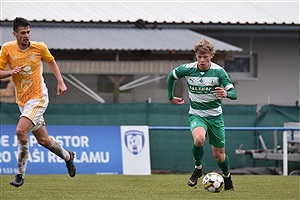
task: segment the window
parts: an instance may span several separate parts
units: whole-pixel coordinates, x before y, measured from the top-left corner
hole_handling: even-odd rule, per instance
[[[229,60],[224,62],[224,67],[227,72],[236,72],[241,73],[239,72],[246,73],[250,73],[250,59],[246,57],[238,57],[233,60]]]
[[[221,64],[228,73],[233,79],[240,79],[255,78],[257,77],[256,72],[256,56],[254,55],[235,55],[233,59],[231,60],[224,60],[222,64]]]

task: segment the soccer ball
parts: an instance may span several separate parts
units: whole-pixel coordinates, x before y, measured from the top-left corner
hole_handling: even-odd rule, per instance
[[[219,174],[215,172],[211,172],[207,174],[206,174],[204,178],[203,179],[202,184],[205,190],[209,192],[212,192],[217,193],[221,191],[224,185],[224,181],[222,176]]]

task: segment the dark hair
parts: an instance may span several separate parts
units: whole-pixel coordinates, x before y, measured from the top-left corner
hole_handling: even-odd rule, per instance
[[[13,31],[17,32],[18,31],[18,27],[22,26],[23,27],[29,26],[30,28],[30,23],[27,19],[20,17],[16,17],[13,21]]]

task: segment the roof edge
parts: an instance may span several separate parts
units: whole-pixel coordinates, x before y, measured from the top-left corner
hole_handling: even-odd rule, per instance
[[[235,23],[229,22],[223,23],[225,22],[211,22],[213,21],[205,22],[201,21],[197,22],[191,21],[193,22],[174,22],[176,21],[170,22],[163,21],[161,22],[156,21],[152,22],[146,21],[139,19],[135,21],[123,21],[119,20],[115,21],[108,20],[110,21],[101,21],[103,20],[95,21],[92,20],[88,21],[73,21],[75,20],[67,21],[63,20],[59,21],[53,20],[49,20],[43,19],[45,20],[34,20],[30,21],[32,24],[46,26],[50,23],[52,24],[61,25],[68,26],[66,25],[73,26],[78,26],[82,25],[87,26],[85,25],[94,26],[108,26],[123,25],[121,26],[128,25],[133,25],[137,26],[141,28],[147,28],[155,25],[156,26],[171,26],[184,25],[189,26],[210,25],[217,26],[215,25],[228,26],[278,26],[295,27],[299,27],[299,23],[257,23],[259,22],[251,23],[247,22],[243,23],[239,22]],[[6,19],[4,20],[0,20],[1,25],[7,25],[8,23],[10,26],[13,20],[10,20]]]

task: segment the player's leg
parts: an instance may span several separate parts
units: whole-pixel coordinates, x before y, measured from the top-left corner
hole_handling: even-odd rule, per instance
[[[33,131],[32,132],[39,144],[48,149],[53,153],[61,158],[66,161],[66,166],[68,170],[69,175],[73,178],[76,174],[76,170],[73,160],[74,162],[74,152],[65,150],[59,143],[49,136],[45,125],[41,125],[37,130]]]
[[[229,157],[225,154],[225,148],[217,148],[213,146],[212,147],[213,155],[217,161],[218,165],[222,171],[225,185],[224,190],[234,190],[233,184],[231,179],[230,170],[230,161]]]
[[[213,155],[216,160],[218,165],[222,171],[224,179],[225,186],[224,189],[227,190],[234,190],[230,174],[230,161],[229,157],[225,154],[225,146],[226,142],[225,137],[225,132],[223,116],[221,115],[216,117],[212,121],[211,119],[211,123],[209,125],[209,129],[208,133],[209,137],[209,142],[212,146],[212,149]]]
[[[12,185],[16,187],[22,186],[24,183],[24,178],[28,161],[29,155],[29,154],[28,133],[33,126],[33,123],[28,118],[24,117],[20,117],[19,121],[16,128],[16,133],[18,141],[18,170],[17,174],[14,178],[10,183]]]
[[[31,131],[37,140],[39,144],[50,150],[52,152],[61,158],[66,161],[66,165],[68,170],[69,176],[74,177],[76,173],[76,169],[73,162],[74,160],[74,152],[70,151],[66,151],[63,147],[54,140],[50,138],[46,129],[45,123],[43,115],[47,108],[48,104],[48,96],[46,92],[43,97],[43,99],[37,99],[29,100],[31,101],[27,104],[35,105],[30,107],[27,109],[32,109],[32,113],[34,113],[34,115],[30,115],[31,119],[35,125],[32,129]]]
[[[203,146],[205,141],[206,129],[202,127],[206,127],[205,124],[200,117],[194,116],[190,116],[190,125],[192,132],[193,141],[192,148],[192,152],[195,165],[195,168],[193,172],[188,181],[188,185],[192,187],[196,185],[198,181],[198,180],[202,175],[202,161],[204,154],[204,148]]]

